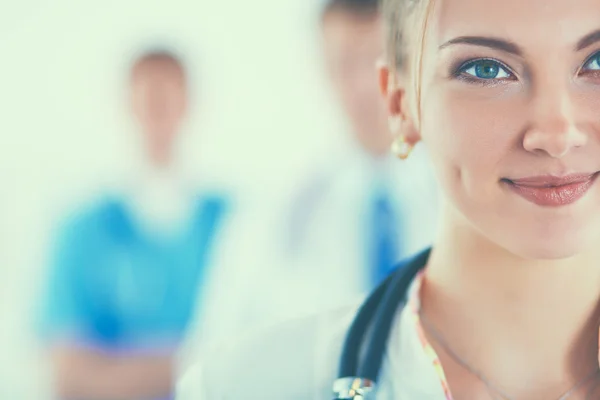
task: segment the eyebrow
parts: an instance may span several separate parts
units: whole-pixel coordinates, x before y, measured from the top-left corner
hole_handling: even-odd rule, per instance
[[[514,54],[518,56],[522,56],[523,52],[519,46],[513,42],[507,40],[491,37],[469,36],[462,36],[450,40],[439,46],[440,50],[456,44],[463,44],[487,47],[500,50],[509,53]],[[598,29],[585,36],[577,42],[576,50],[580,51],[600,41],[600,29]]]
[[[446,42],[440,46],[440,50],[448,47],[452,45],[461,44],[474,45],[476,46],[487,47],[499,50],[519,56],[522,56],[523,52],[519,46],[513,42],[502,39],[490,37],[470,36],[460,36],[462,37],[457,37]],[[595,40],[600,40],[600,30],[597,32],[598,36]]]
[[[597,30],[585,36],[577,43],[576,50],[580,51],[600,41],[600,29]]]

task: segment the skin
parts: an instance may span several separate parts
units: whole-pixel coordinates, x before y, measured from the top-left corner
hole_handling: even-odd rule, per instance
[[[422,311],[458,354],[514,399],[555,399],[597,368],[600,279],[600,182],[596,182],[584,197],[571,205],[550,208],[530,203],[509,189],[503,179],[600,171],[600,59],[600,37],[577,50],[578,41],[600,28],[600,3],[595,0],[530,0],[526,2],[518,0],[438,0],[433,8],[424,39],[420,105],[411,103],[408,71],[385,67],[380,70],[380,84],[391,117],[399,121],[400,133],[413,144],[422,140],[428,148],[445,195],[441,228],[425,276],[422,292]],[[430,335],[429,339],[438,354],[456,400],[492,399],[482,382],[454,362]],[[463,36],[491,37],[518,45],[520,55],[486,45],[446,43]],[[465,62],[488,57],[503,64],[495,79],[481,79]],[[585,399],[598,381],[589,383],[569,399]],[[590,398],[599,398],[599,391]]]
[[[117,400],[140,399],[158,399],[165,398],[171,393],[174,386],[173,365],[173,359],[171,355],[139,355],[135,356],[115,355],[100,351],[75,347],[69,344],[52,348],[52,359],[56,393],[58,398],[68,400]]]
[[[146,60],[139,63],[132,69],[130,88],[130,104],[132,116],[136,121],[143,136],[148,158],[155,167],[167,166],[171,161],[174,146],[182,124],[185,118],[188,105],[186,82],[182,69],[172,61],[158,59],[156,60]]]
[[[392,137],[387,126],[385,104],[382,100],[373,81],[377,74],[376,64],[383,50],[383,29],[381,19],[376,15],[363,15],[347,10],[335,9],[330,11],[323,17],[322,26],[323,50],[327,72],[337,97],[351,124],[355,140],[365,152],[376,157],[387,155],[392,141]]]

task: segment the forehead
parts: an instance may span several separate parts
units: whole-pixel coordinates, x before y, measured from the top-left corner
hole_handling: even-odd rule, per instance
[[[180,80],[184,78],[184,74],[181,66],[174,61],[169,59],[147,59],[139,62],[132,68],[132,77],[135,82],[150,80]]]
[[[580,39],[591,32],[600,28],[600,0],[438,0],[434,0],[436,4],[432,17],[435,22],[435,39],[441,43],[459,36],[470,36],[474,35],[499,37],[513,41],[523,47],[572,47]]]

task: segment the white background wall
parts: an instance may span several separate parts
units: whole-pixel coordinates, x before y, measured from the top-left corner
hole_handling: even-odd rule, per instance
[[[104,183],[116,180],[133,164],[133,136],[126,121],[123,107],[121,82],[131,51],[162,36],[179,46],[189,57],[194,75],[195,89],[202,101],[195,104],[186,156],[192,171],[244,183],[247,188],[280,188],[297,178],[307,166],[338,150],[336,143],[342,130],[321,73],[318,56],[314,2],[305,0],[103,0],[0,0],[0,399],[41,399],[45,397],[44,382],[30,325],[36,292],[41,280],[50,227],[67,205],[91,194]]]

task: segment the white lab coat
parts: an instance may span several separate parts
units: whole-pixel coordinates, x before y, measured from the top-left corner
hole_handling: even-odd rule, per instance
[[[208,283],[203,293],[199,296],[194,319],[189,330],[185,345],[181,350],[181,368],[185,370],[191,358],[195,359],[197,354],[228,337],[236,337],[257,328],[271,325],[283,318],[281,306],[272,300],[284,292],[282,288],[293,285],[287,269],[281,263],[274,250],[272,228],[277,215],[269,210],[272,204],[260,198],[236,196],[231,208],[231,212],[221,233],[221,240],[215,243],[214,256],[206,278]],[[295,311],[286,317],[298,315]]]
[[[298,253],[291,256],[284,251],[281,214],[266,199],[244,199],[244,204],[236,204],[223,238],[216,251],[219,255],[209,277],[211,284],[201,301],[197,318],[189,336],[188,346],[182,350],[183,358],[200,353],[225,337],[232,341],[251,330],[281,321],[308,316],[358,301],[371,289],[366,262],[365,250],[367,241],[365,229],[364,211],[368,206],[365,196],[373,179],[385,175],[394,189],[400,207],[408,211],[404,220],[407,234],[401,238],[408,254],[414,254],[431,244],[437,221],[437,188],[431,174],[427,154],[419,147],[406,162],[391,158],[375,161],[363,156],[357,156],[329,175],[331,185],[309,210],[303,246]]]
[[[201,355],[198,364],[189,371],[179,385],[176,400],[235,400],[239,399],[288,400],[332,399],[332,383],[336,378],[339,360],[346,332],[358,308],[353,306],[292,322],[258,333],[242,341],[225,343],[212,352]],[[410,310],[404,308],[397,315],[390,338],[380,378],[380,382],[377,400],[398,399],[445,400],[444,392],[431,361],[423,349]]]
[[[396,212],[400,218],[398,244],[400,251],[399,260],[415,254],[430,246],[437,230],[438,212],[438,188],[432,172],[428,155],[423,147],[417,147],[408,160],[401,161],[392,156],[376,160],[363,154],[357,154],[338,166],[313,179],[313,183],[297,191],[293,206],[292,218],[288,218],[282,237],[291,242],[281,246],[289,249],[279,268],[288,271],[285,280],[295,284],[281,287],[280,293],[274,295],[281,300],[282,312],[289,314],[291,308],[308,314],[347,304],[366,294],[372,289],[371,266],[368,251],[370,241],[369,210],[371,197],[379,181],[386,185],[395,204]]]

